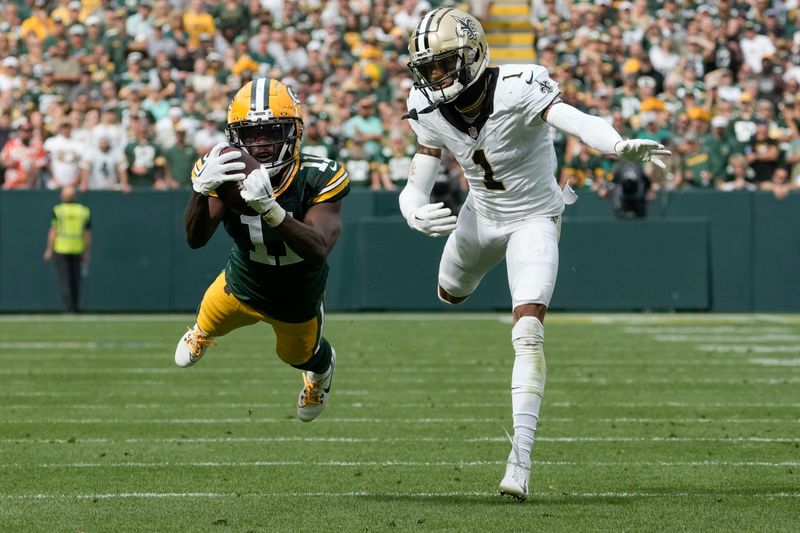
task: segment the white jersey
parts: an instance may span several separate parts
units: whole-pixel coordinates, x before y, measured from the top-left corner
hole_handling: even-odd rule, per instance
[[[85,147],[74,139],[65,137],[59,134],[46,140],[43,145],[44,150],[48,153],[50,160],[50,166],[53,180],[47,183],[49,188],[60,188],[67,185],[76,185],[76,180],[79,173],[79,164],[82,152],[84,151]]]
[[[119,166],[124,160],[124,156],[118,151],[110,149],[107,152],[94,148],[87,150],[81,162],[81,168],[88,170],[88,188],[92,190],[114,190],[119,188],[120,184],[118,170]]]
[[[549,133],[549,125],[541,119],[540,113],[559,96],[558,84],[550,78],[546,68],[538,65],[505,65],[488,69],[489,81],[488,97],[491,107],[472,124],[467,123],[446,104],[430,112],[422,112],[431,106],[420,90],[412,89],[408,97],[409,122],[417,137],[418,144],[437,149],[448,148],[462,167],[470,188],[469,201],[479,215],[492,220],[514,220],[532,216],[557,216],[564,211],[564,200],[555,175],[557,163],[555,151]]]

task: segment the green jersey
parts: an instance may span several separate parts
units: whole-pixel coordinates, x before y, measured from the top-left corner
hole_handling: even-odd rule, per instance
[[[133,187],[152,187],[156,180],[157,167],[162,166],[164,162],[161,148],[157,145],[146,140],[134,139],[125,147],[124,152],[128,166],[129,174],[129,184]],[[141,174],[134,174],[131,170],[132,167],[139,167],[145,171]]]
[[[225,272],[228,290],[240,301],[277,320],[294,323],[304,322],[316,316],[324,293],[328,270],[327,262],[313,263],[306,261],[293,251],[276,230],[270,227],[258,216],[241,215],[229,210],[225,215],[224,228],[234,241]],[[289,215],[301,222],[310,208],[318,203],[339,201],[349,193],[349,176],[343,165],[335,161],[301,153],[299,161],[290,168],[282,182],[275,187],[276,199]]]

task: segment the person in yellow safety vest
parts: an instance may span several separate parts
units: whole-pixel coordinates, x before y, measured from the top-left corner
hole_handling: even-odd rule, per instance
[[[61,203],[54,207],[51,227],[48,234],[47,246],[43,256],[45,261],[50,261],[55,254],[55,263],[58,275],[59,289],[65,312],[74,313],[79,311],[79,295],[81,275],[88,265],[91,240],[91,220],[89,208],[75,201],[76,193],[73,187],[64,187],[61,192]]]

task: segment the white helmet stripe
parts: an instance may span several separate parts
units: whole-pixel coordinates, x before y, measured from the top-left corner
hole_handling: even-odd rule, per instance
[[[438,10],[433,10],[424,16],[418,25],[417,30],[417,45],[416,47],[418,52],[423,51],[427,49],[427,32],[430,26],[431,20]]]
[[[257,84],[256,81],[251,81],[250,84],[250,111],[256,110],[255,109],[256,102],[255,97],[255,92]]]
[[[260,112],[264,111],[264,103],[265,99],[264,96],[265,91],[266,79],[262,78],[258,78],[254,83],[256,84],[256,93],[255,98],[256,102],[255,111]]]

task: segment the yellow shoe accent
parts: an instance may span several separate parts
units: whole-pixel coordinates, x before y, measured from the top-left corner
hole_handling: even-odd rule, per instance
[[[304,381],[304,389],[301,393],[300,400],[298,404],[299,407],[304,408],[314,405],[321,405],[324,398],[323,382],[316,382],[312,381],[307,377],[307,373],[303,372],[302,376]]]
[[[326,378],[321,381],[317,382],[310,380],[306,371],[302,373],[304,384],[304,388],[301,390],[298,398],[297,409],[298,418],[302,421],[309,422],[318,417],[328,402],[328,398],[331,388],[336,362],[336,354],[334,349],[331,358],[331,365],[330,370]]]
[[[209,347],[212,347],[218,344],[212,337],[203,334],[197,329],[193,327],[190,327],[184,336],[183,341],[188,348],[190,353],[189,357],[191,365],[201,358]]]

